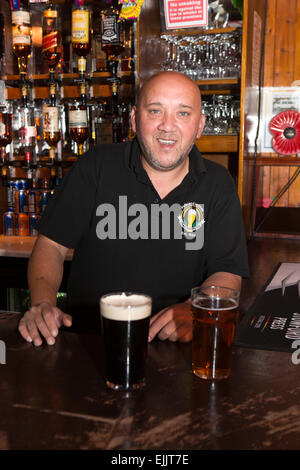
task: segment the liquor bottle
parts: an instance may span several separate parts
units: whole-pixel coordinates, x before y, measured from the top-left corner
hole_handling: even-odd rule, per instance
[[[26,76],[27,70],[27,66],[28,58],[30,57],[32,48],[32,43],[31,20],[29,10],[22,5],[19,10],[12,11],[12,38],[13,50],[18,60],[18,67],[21,79],[24,81]]]
[[[2,13],[0,13],[0,74],[1,78],[3,77],[5,64],[5,34],[4,17]]]
[[[121,141],[122,139],[121,132],[122,134],[121,125],[121,117],[119,113],[118,98],[118,82],[113,82],[112,85],[112,107],[111,105],[112,113],[112,117],[111,115],[112,123],[112,139],[113,143],[117,143]]]
[[[59,62],[61,57],[62,47],[61,43],[60,22],[58,7],[50,5],[47,9],[43,11],[42,26],[43,37],[42,38],[42,54],[44,59],[47,63],[49,68],[50,82],[53,81],[55,69]]]
[[[0,155],[0,167],[8,163],[8,160],[6,152],[6,146],[12,142],[12,115],[9,104],[5,105],[0,105],[0,148],[1,146]]]
[[[89,135],[88,118],[86,98],[86,86],[85,82],[80,84],[80,90],[81,96],[80,101],[73,102],[69,109],[69,126],[71,138],[76,142],[77,146],[77,154],[80,155],[83,153],[83,143],[88,139]]]
[[[28,86],[24,83],[21,88],[21,105],[18,109],[19,129],[19,143],[20,141],[19,154],[23,157],[23,161],[26,167],[28,166],[28,162],[25,157],[27,152],[29,153],[32,159],[34,158],[36,139],[37,135],[37,131],[35,123],[35,118],[34,107],[28,103]]]
[[[114,7],[112,0],[106,0],[107,8],[101,11],[101,40],[102,50],[106,53],[107,59],[107,67],[110,72],[115,77],[117,73],[118,61],[118,57],[123,51],[125,46],[122,40],[124,28],[123,21],[119,21],[119,13],[118,9]]]
[[[89,53],[91,48],[91,39],[90,16],[90,11],[87,7],[82,5],[78,6],[74,5],[72,12],[72,43],[73,51],[77,54],[78,58],[78,72],[81,79],[85,76],[86,68],[86,57]]]
[[[124,49],[124,45],[121,39],[121,37],[123,26],[123,22],[119,20],[119,13],[118,9],[114,7],[112,0],[106,0],[107,8],[101,11],[100,15],[101,17],[101,38],[102,48],[107,55],[107,60],[108,64],[112,64],[116,61],[117,57]]]
[[[56,159],[55,154],[56,145],[60,141],[61,137],[60,129],[59,124],[60,124],[59,115],[59,108],[56,104],[56,87],[55,83],[50,83],[50,98],[49,102],[43,105],[43,137],[45,141],[46,141],[50,148],[49,153],[49,161],[50,165],[54,164]]]

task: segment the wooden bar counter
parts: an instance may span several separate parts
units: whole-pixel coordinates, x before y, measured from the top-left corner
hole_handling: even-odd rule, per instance
[[[109,465],[126,456],[126,450],[138,450],[145,464],[154,464],[162,453],[174,454],[179,450],[188,454],[188,464],[200,462],[201,454],[188,451],[217,450],[257,450],[300,449],[299,435],[300,423],[300,365],[292,364],[291,353],[235,347],[233,357],[231,376],[226,380],[213,382],[200,379],[194,376],[191,369],[191,345],[155,340],[148,347],[147,382],[146,388],[129,393],[115,392],[105,387],[103,356],[101,336],[78,334],[61,330],[54,346],[43,345],[37,348],[23,340],[17,331],[19,314],[0,313],[0,338],[6,349],[5,363],[0,364],[0,449],[51,450],[57,449],[76,450],[110,450],[100,455]],[[244,281],[241,298],[241,315],[246,312],[280,262],[300,262],[300,242],[296,240],[265,240],[260,239],[248,242],[251,271],[251,280]],[[154,454],[146,454],[147,450],[155,450]]]

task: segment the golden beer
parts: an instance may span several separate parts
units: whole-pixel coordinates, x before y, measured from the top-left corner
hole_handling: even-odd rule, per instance
[[[209,287],[205,289],[205,294],[197,288],[197,293],[192,294],[193,335],[192,346],[192,363],[193,373],[198,376],[205,379],[217,379],[226,378],[230,375],[232,354],[232,349],[238,313],[238,303],[239,293],[229,288]]]

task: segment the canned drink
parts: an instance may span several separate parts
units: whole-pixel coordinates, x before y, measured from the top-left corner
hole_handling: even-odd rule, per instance
[[[37,233],[36,227],[38,220],[38,215],[35,213],[30,213],[29,216],[29,236],[37,236],[38,232]]]
[[[27,189],[29,190],[26,190],[27,204],[28,213],[35,213],[36,211],[36,191],[31,189],[32,190]]]
[[[16,213],[26,213],[28,212],[27,197],[26,190],[18,190],[16,191],[15,192],[15,204],[14,208]]]
[[[15,216],[14,212],[10,211],[9,211],[3,214],[3,225],[4,235],[8,236],[12,236],[15,235]]]
[[[19,236],[29,236],[29,218],[28,214],[22,213],[18,213],[20,214],[16,214],[16,235]]]
[[[8,211],[13,211],[14,209],[14,182],[12,181],[8,181],[7,188],[7,193],[8,207]]]
[[[48,190],[43,190],[41,191],[40,192],[40,212],[42,213],[45,209],[47,206],[50,196],[50,191]]]
[[[16,190],[23,190],[28,189],[28,181],[26,180],[17,180],[14,182],[14,186]]]

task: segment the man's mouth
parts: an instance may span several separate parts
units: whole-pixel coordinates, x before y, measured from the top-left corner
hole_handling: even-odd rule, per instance
[[[157,138],[158,142],[164,145],[171,145],[176,143],[176,140],[167,139],[159,138],[158,139]]]

